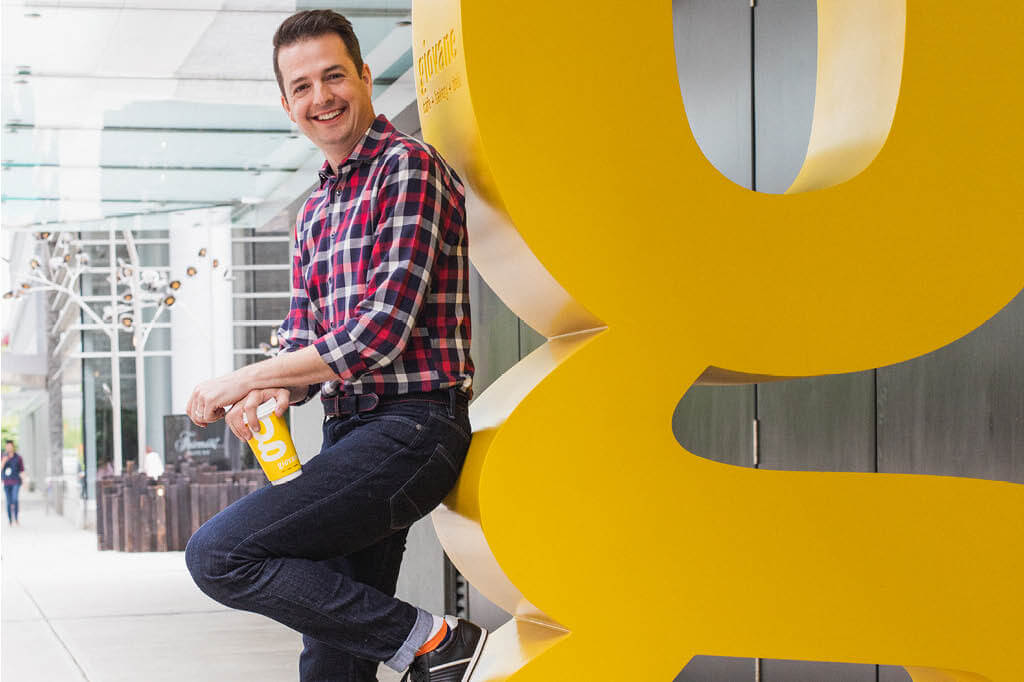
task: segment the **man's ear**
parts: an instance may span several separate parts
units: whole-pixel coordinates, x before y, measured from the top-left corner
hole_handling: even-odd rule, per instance
[[[285,96],[282,93],[281,98],[281,103],[282,107],[288,115],[290,120],[294,121],[290,107]]]
[[[367,85],[369,89],[369,93],[372,98],[373,82],[372,77],[369,66],[364,62],[362,71],[361,78]]]

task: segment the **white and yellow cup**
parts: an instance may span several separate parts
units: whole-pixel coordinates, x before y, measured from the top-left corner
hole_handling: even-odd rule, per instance
[[[257,407],[257,416],[260,427],[260,431],[247,441],[270,482],[276,485],[289,481],[301,475],[302,471],[299,459],[286,424],[275,412],[277,405],[276,399],[271,398]]]

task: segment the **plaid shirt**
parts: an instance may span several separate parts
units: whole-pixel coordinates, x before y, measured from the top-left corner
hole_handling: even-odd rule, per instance
[[[307,199],[296,223],[290,311],[278,331],[284,353],[312,345],[338,376],[342,395],[370,393],[392,395],[454,387],[470,392],[474,367],[470,358],[470,311],[464,187],[456,174],[431,147],[396,130],[384,116],[379,115],[335,175],[327,162],[320,172],[320,187]],[[338,392],[335,381],[323,384],[325,396]],[[304,400],[311,398],[321,387],[313,384]]]

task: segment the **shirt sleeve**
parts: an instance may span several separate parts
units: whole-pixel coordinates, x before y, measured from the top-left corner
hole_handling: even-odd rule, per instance
[[[313,344],[317,334],[317,323],[312,311],[303,276],[301,257],[300,239],[301,233],[300,229],[305,211],[304,207],[297,217],[294,233],[291,294],[289,311],[277,332],[278,342],[282,353],[294,352]],[[306,403],[320,391],[320,384],[310,384],[305,396],[291,404],[298,405]]]
[[[354,381],[364,374],[389,365],[401,354],[413,329],[427,293],[440,239],[443,202],[450,202],[437,161],[427,150],[405,150],[386,161],[381,185],[377,191],[378,219],[370,261],[365,296],[356,306],[355,313],[340,326],[319,337],[315,343],[321,357],[343,381]]]

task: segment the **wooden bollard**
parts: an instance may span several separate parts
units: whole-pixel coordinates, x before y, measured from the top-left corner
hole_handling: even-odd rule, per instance
[[[181,510],[180,503],[181,499],[179,493],[182,486],[178,483],[171,483],[166,487],[167,509],[167,518],[168,550],[175,551],[185,548],[180,544],[181,531],[180,530],[180,520]]]
[[[226,508],[230,503],[231,501],[229,497],[231,482],[222,480],[217,483],[218,503],[218,507],[215,513]]]
[[[188,541],[193,533],[191,521],[191,485],[186,481],[182,481],[178,487],[178,493],[180,502],[179,507],[179,548],[183,550],[186,546]]]
[[[135,494],[139,501],[137,510],[138,518],[138,536],[135,551],[142,552],[150,551],[150,546],[149,541],[151,536],[152,518],[153,510],[150,497],[147,489],[140,490],[136,489]]]
[[[112,511],[113,495],[115,491],[114,484],[108,485],[104,482],[104,492],[102,500],[102,506],[97,506],[97,518],[102,517],[104,530],[102,536],[100,550],[113,550],[114,546],[114,539],[115,531],[112,520]]]
[[[103,488],[102,481],[97,481],[95,486],[96,500],[96,514],[97,550],[104,550],[103,513]]]
[[[110,497],[111,517],[112,549],[116,551],[124,551],[124,537],[123,506],[122,502],[123,490],[119,488]]]
[[[154,549],[158,552],[168,552],[166,489],[166,485],[159,485],[152,489],[153,494],[154,524]]]
[[[202,522],[204,523],[215,515],[219,510],[219,487],[217,482],[201,484],[202,503],[201,510],[203,515]]]
[[[195,533],[198,529],[202,522],[200,511],[200,484],[193,483],[188,486],[190,494],[190,527],[189,536]]]
[[[122,490],[121,503],[122,501],[122,512],[121,517],[124,530],[123,551],[132,552],[136,551],[134,525],[137,520],[137,498],[131,485],[127,480],[126,484]]]

